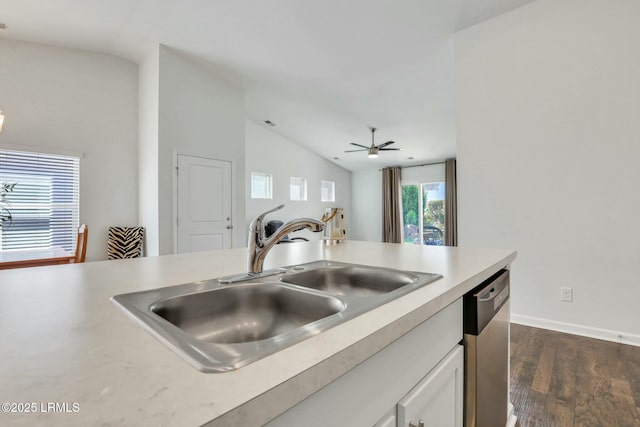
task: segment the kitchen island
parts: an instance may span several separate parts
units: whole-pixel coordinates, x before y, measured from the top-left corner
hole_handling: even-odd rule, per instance
[[[265,268],[322,260],[327,260],[441,274],[443,278],[335,327],[232,372],[220,373],[203,373],[195,369],[129,318],[108,299],[114,295],[204,280],[239,273],[246,270],[247,250],[243,249],[27,269],[0,271],[0,339],[3,347],[0,369],[0,401],[38,405],[37,411],[29,413],[0,413],[0,425],[205,425],[253,426],[267,423],[350,371],[458,300],[467,292],[512,262],[516,257],[515,251],[419,246],[348,241],[335,245],[316,242],[277,245],[266,258]],[[50,411],[46,410],[48,402],[63,404]]]

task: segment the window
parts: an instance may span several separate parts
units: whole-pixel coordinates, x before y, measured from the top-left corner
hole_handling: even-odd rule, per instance
[[[415,185],[402,185],[402,199],[404,243],[430,245],[444,245],[445,217],[445,207],[444,203],[445,195],[445,182],[434,182]]]
[[[335,202],[335,182],[331,181],[321,181],[321,202]]]
[[[4,150],[0,150],[0,183],[16,183],[13,190],[6,198],[13,218],[11,223],[3,226],[0,233],[0,250],[61,247],[68,251],[74,251],[79,223],[79,157]]]
[[[295,201],[307,201],[307,181],[305,178],[291,177],[290,180],[290,200]]]
[[[273,199],[272,190],[272,174],[259,173],[251,172],[251,198],[258,199]]]

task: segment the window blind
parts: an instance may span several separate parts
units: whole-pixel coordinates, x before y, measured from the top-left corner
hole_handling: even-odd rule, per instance
[[[74,251],[79,223],[79,157],[5,150],[0,150],[0,183],[15,183],[14,190],[6,196],[13,219],[11,223],[6,223],[2,226],[0,236],[0,250],[61,247],[68,251]]]

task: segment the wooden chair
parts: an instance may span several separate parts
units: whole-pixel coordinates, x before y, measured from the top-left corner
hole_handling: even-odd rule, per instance
[[[87,246],[88,231],[88,227],[86,224],[82,224],[78,229],[77,242],[76,246],[74,263],[83,263],[85,262]]]

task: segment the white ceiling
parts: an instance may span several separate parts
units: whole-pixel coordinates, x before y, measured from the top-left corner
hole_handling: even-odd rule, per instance
[[[452,36],[455,32],[534,0],[325,0],[321,2],[292,0],[0,0],[0,21],[8,25],[0,37],[106,52],[138,62],[154,43],[162,43],[203,64],[213,72],[246,89],[248,116],[257,121],[270,120],[278,124],[273,130],[331,160],[350,170],[357,170],[385,165],[419,163],[443,159],[455,155],[455,144]],[[376,142],[392,140],[405,151],[384,153],[376,160],[367,159],[366,153],[343,153],[352,141],[366,146],[370,141],[368,126],[378,127]]]

